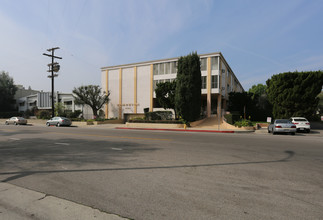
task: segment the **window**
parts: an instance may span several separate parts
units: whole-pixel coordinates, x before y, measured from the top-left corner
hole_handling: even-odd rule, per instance
[[[211,88],[218,88],[218,75],[212,75],[211,78]]]
[[[164,63],[160,63],[162,64],[159,64],[159,74],[165,74],[164,69],[165,71],[164,67]]]
[[[170,62],[166,62],[168,63],[165,63],[165,74],[170,74]]]
[[[218,57],[211,57],[211,70],[218,70],[219,69],[218,62]]]
[[[159,73],[158,68],[158,64],[154,64],[153,67],[153,75],[158,75]]]
[[[204,89],[208,88],[207,87],[207,77],[206,76],[202,76],[202,84],[201,88]]]
[[[171,64],[171,72],[172,74],[176,74],[177,72],[177,62],[175,61],[174,60]]]
[[[203,58],[199,61],[201,62],[201,71],[206,71],[207,69],[207,58]]]

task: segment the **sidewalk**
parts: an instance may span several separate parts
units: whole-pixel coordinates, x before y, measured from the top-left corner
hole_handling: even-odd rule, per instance
[[[96,209],[52,196],[19,187],[11,184],[0,182],[0,219],[24,220],[29,219],[59,220],[63,219],[76,220],[86,219],[89,220],[124,220],[126,219],[113,214],[109,214]]]

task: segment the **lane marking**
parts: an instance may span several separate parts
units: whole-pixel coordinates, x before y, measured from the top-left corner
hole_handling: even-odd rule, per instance
[[[116,138],[129,139],[146,140],[151,140],[166,141],[170,141],[173,139],[168,139],[152,138],[136,137],[119,136],[109,136],[103,135],[87,134],[71,133],[65,133],[55,132],[51,132],[53,133],[66,135],[70,135],[85,136],[99,137],[110,138]]]
[[[22,140],[19,138],[8,138],[11,140]]]
[[[67,143],[54,143],[57,145],[63,145],[67,146],[71,144]]]
[[[124,149],[119,148],[112,148],[110,149],[120,151]]]

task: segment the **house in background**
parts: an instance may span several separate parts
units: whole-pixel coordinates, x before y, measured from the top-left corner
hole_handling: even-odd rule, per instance
[[[50,110],[52,109],[51,98],[51,92],[42,92],[36,91],[36,93],[22,97],[16,99],[17,106],[19,112],[24,112],[28,110],[32,110],[35,107],[40,110]],[[56,103],[58,102],[63,104],[65,113],[66,112],[76,112],[74,111],[79,110],[82,112],[82,116],[86,119],[92,119],[93,117],[93,112],[91,108],[89,106],[85,105],[81,105],[75,104],[75,95],[72,93],[61,93],[57,92],[55,93],[54,102]]]

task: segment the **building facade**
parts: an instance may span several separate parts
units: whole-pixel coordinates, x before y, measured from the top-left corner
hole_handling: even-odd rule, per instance
[[[51,92],[37,92],[34,94],[19,98],[16,100],[19,112],[24,112],[28,110],[32,110],[35,107],[40,110],[50,110],[52,109],[51,98]],[[75,97],[73,93],[62,93],[56,92],[55,95],[54,100],[55,98],[55,103],[59,102],[60,104],[61,102],[64,107],[64,111],[67,112],[74,112],[78,110],[82,111],[82,114],[85,119],[92,119],[93,117],[93,112],[91,108],[89,106],[85,105],[81,105],[75,104]]]
[[[114,66],[110,66],[101,68],[101,82],[103,90],[110,93],[110,102],[105,107],[105,118],[123,118],[123,115],[127,113],[131,114],[144,113],[144,108],[149,108],[149,111],[154,111],[158,106],[156,99],[156,95],[154,91],[157,83],[176,80],[177,68],[177,62],[180,57],[167,59],[129,64]],[[228,99],[228,93],[233,92],[243,92],[244,90],[239,81],[226,61],[221,53],[217,53],[203,54],[199,55],[201,63],[202,87],[202,110],[208,118],[213,114],[222,115],[226,108],[226,104]]]

